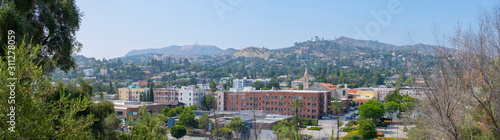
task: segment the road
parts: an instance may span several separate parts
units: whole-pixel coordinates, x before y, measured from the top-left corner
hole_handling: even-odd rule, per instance
[[[321,119],[318,121],[318,125],[323,128],[319,131],[315,130],[307,130],[307,128],[302,129],[300,133],[305,134],[313,136],[313,139],[320,139],[333,136],[332,135],[332,131],[334,131],[334,136],[338,135],[337,134],[337,120],[335,119]],[[343,124],[347,124],[349,120],[350,119],[346,119],[346,115],[347,116],[353,115],[355,111],[349,111],[349,112],[344,114],[341,116],[340,117],[340,121],[344,122],[343,123]],[[340,132],[339,134],[341,137],[347,135],[347,132]],[[343,125],[339,127],[341,128],[344,126]]]

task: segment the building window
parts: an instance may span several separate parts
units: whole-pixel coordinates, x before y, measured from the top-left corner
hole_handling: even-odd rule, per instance
[[[307,103],[308,106],[310,106],[310,103]]]
[[[310,97],[307,97],[308,100],[310,100]]]
[[[232,100],[235,100],[235,96],[232,96]]]
[[[295,96],[292,96],[292,100],[295,100]]]
[[[312,100],[315,101],[316,99],[316,97],[312,97]]]
[[[315,107],[316,105],[316,103],[312,103],[312,107]]]
[[[266,95],[266,99],[270,99],[270,96],[268,95]]]
[[[279,99],[283,99],[283,96],[279,96]]]
[[[341,95],[345,96],[346,92],[346,90],[343,90],[343,94]]]
[[[245,97],[242,97],[242,100],[245,100]]]
[[[301,100],[302,100],[302,96],[298,96],[298,99]]]
[[[233,107],[235,104],[235,102],[232,102]]]
[[[245,104],[246,103],[242,102],[242,106],[245,106]]]

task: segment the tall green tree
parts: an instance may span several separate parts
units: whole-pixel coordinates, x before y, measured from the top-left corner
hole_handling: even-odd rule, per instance
[[[217,103],[215,96],[211,94],[207,94],[204,96],[203,97],[201,101],[202,106],[205,110],[210,111],[211,109],[215,109],[216,107],[216,101]]]
[[[379,119],[383,116],[384,112],[384,106],[381,102],[374,100],[369,100],[367,103],[363,104],[358,108],[359,110],[360,117],[366,118],[370,118],[374,120],[378,120]]]
[[[66,90],[59,92],[58,100],[47,100],[48,96],[53,96],[56,90],[52,85],[49,78],[43,74],[43,68],[33,61],[40,52],[41,46],[35,46],[21,42],[12,49],[16,57],[16,70],[13,76],[9,71],[8,58],[0,59],[0,83],[15,83],[15,99],[9,98],[9,94],[12,88],[8,86],[1,86],[0,89],[4,94],[0,94],[0,112],[5,112],[0,117],[0,139],[92,139],[92,135],[90,127],[94,123],[95,119],[92,114],[81,116],[77,113],[87,110],[92,105],[92,101],[82,93],[87,85],[82,85],[75,94],[65,94]],[[11,116],[15,116],[15,121],[11,122]],[[2,9],[0,12],[5,12],[10,9]],[[18,78],[14,80],[10,80],[7,78]],[[2,19],[0,22],[9,22]],[[75,96],[81,98],[74,98],[70,96]],[[1,18],[5,18],[3,13]],[[88,91],[92,92],[92,88]]]
[[[400,105],[396,102],[394,101],[390,101],[385,103],[386,110],[389,115],[391,118],[392,120],[393,118],[393,114],[399,110],[400,109]]]
[[[198,127],[199,129],[203,129],[205,132],[209,130],[209,124],[212,124],[212,126],[214,125],[213,121],[211,121],[208,115],[208,113],[204,113],[200,118],[198,121],[199,122]]]
[[[161,114],[155,114],[154,116],[147,111],[145,103],[143,103],[143,104],[140,108],[138,114],[138,121],[135,123],[130,123],[132,124],[127,123],[127,125],[132,126],[133,126],[132,130],[128,134],[131,139],[165,139],[167,134],[167,127],[165,127],[165,123],[168,119],[168,117],[167,117],[160,113]]]
[[[8,31],[11,30],[15,32],[15,38],[16,42],[22,42],[24,37],[31,43],[38,44],[46,48],[41,51],[34,60],[41,63],[35,63],[43,67],[44,74],[47,74],[56,68],[59,68],[66,72],[76,67],[75,59],[72,55],[76,52],[79,52],[82,46],[76,39],[76,31],[78,31],[80,26],[82,13],[80,11],[74,0],[49,0],[51,1],[38,0],[18,1],[2,0],[0,8],[0,55],[4,56],[7,51],[5,47],[8,43]]]
[[[212,80],[209,84],[210,89],[212,93],[216,91],[217,91],[216,83],[213,81]]]
[[[338,131],[340,128],[340,122],[339,120],[340,116],[345,108],[344,104],[343,104],[342,100],[339,99],[341,98],[332,98],[332,99],[329,106],[330,110],[338,116],[337,119],[337,129]],[[339,137],[339,132],[337,131],[337,140]],[[332,133],[332,137],[333,139],[333,135]],[[332,132],[333,134],[333,131]]]
[[[299,119],[300,119],[299,110],[300,109],[304,106],[304,102],[303,104],[302,100],[298,99],[295,99],[292,103],[291,101],[290,107],[294,109],[295,113],[295,122],[300,122]]]
[[[195,119],[195,113],[190,109],[192,108],[186,107],[182,113],[179,117],[179,121],[178,119],[177,124],[186,126],[188,128],[193,129],[197,127],[198,126],[198,122]]]
[[[147,100],[145,101],[149,101],[154,102],[154,93],[153,89],[155,86],[154,82],[152,82],[149,87],[149,91],[147,93],[148,97],[147,95]]]
[[[238,134],[237,137],[238,139],[238,135],[245,129],[245,127],[243,123],[241,118],[239,117],[236,117],[232,118],[230,122],[226,124],[225,125],[226,128],[229,128],[235,131],[236,134]]]
[[[362,120],[358,120],[358,125],[359,125],[358,129],[359,129],[363,139],[373,139],[377,137],[377,131],[373,120],[371,119],[360,119]]]
[[[256,81],[254,82],[253,82],[251,86],[255,88],[256,90],[260,90],[264,87],[264,83],[261,81]]]
[[[169,112],[173,110],[173,109],[167,106],[165,106],[162,110],[162,114],[164,114],[165,116],[172,117],[168,115]]]

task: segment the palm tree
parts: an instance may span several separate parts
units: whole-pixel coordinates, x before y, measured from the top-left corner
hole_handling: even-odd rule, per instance
[[[298,99],[295,99],[292,103],[291,101],[290,107],[294,109],[295,109],[295,116],[297,124],[299,123],[298,109],[302,108],[304,106],[304,102],[303,104],[302,100]]]
[[[339,116],[345,108],[341,100],[339,99],[341,98],[332,98],[332,100],[329,106],[330,110],[336,114],[337,116],[337,130],[339,130],[340,124],[339,120],[340,116]],[[339,131],[337,131],[337,140],[339,137]],[[333,132],[335,131],[332,131],[332,138],[333,136]]]

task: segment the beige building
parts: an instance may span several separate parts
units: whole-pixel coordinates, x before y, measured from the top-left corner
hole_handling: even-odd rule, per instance
[[[141,88],[138,86],[129,85],[128,87],[122,88],[118,88],[119,94],[119,100],[126,101],[140,101],[140,97],[143,93],[147,92],[146,88]]]
[[[358,90],[358,92],[356,92],[360,95],[358,96],[365,96],[372,97],[376,99],[378,98],[378,94],[377,91],[368,91]]]

